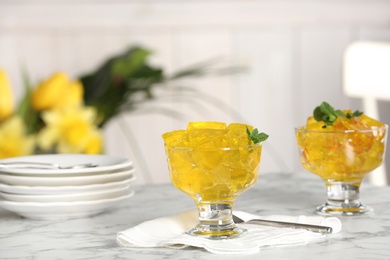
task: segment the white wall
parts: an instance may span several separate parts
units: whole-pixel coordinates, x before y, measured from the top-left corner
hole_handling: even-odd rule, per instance
[[[123,51],[127,46],[139,43],[154,50],[153,62],[172,72],[185,66],[219,56],[224,58],[222,65],[246,65],[248,69],[244,74],[188,80],[183,84],[198,88],[207,95],[217,99],[239,113],[239,118],[230,110],[204,96],[196,98],[200,104],[186,103],[184,98],[151,103],[150,107],[168,106],[184,112],[187,116],[182,121],[157,113],[138,113],[126,115],[122,118],[137,140],[130,145],[125,144],[130,134],[124,134],[118,122],[114,122],[106,128],[106,149],[108,154],[123,156],[133,159],[139,171],[137,183],[151,182],[156,183],[169,181],[161,134],[177,128],[184,128],[188,122],[197,120],[244,121],[270,134],[270,138],[265,144],[261,172],[301,171],[294,136],[294,127],[303,123],[314,107],[323,101],[327,101],[337,107],[359,109],[361,105],[359,100],[350,99],[344,96],[341,88],[342,66],[342,53],[348,44],[357,40],[390,40],[390,0],[311,0],[254,0],[250,1],[232,0],[198,1],[194,0],[104,1],[83,0],[59,1],[4,1],[0,2],[0,65],[10,73],[17,97],[21,96],[23,89],[19,68],[24,65],[35,82],[58,70],[64,70],[75,76],[94,69],[110,55]],[[152,174],[152,180],[147,179],[148,174]],[[388,104],[382,104],[382,108],[386,109]]]

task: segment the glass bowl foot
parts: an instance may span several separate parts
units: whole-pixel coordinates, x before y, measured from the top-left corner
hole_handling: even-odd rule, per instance
[[[200,237],[211,239],[224,239],[240,237],[241,235],[245,234],[247,230],[236,226],[232,218],[232,208],[233,202],[227,203],[206,203],[198,202],[199,221],[197,226],[187,232],[187,234]]]
[[[365,214],[374,211],[371,208],[364,205],[360,202],[359,195],[361,180],[357,180],[359,181],[348,182],[326,181],[327,195],[327,202],[323,205],[317,207],[316,212],[323,215],[353,216]]]
[[[211,239],[226,239],[239,237],[245,233],[247,232],[247,230],[242,228],[237,227],[233,224],[231,225],[224,226],[218,225],[214,226],[212,225],[199,225],[192,229],[186,232],[187,234],[200,237]]]
[[[365,214],[372,212],[373,212],[373,209],[360,203],[357,206],[355,202],[354,205],[337,204],[327,202],[323,205],[317,207],[316,212],[319,214],[324,215],[345,216],[355,216]]]

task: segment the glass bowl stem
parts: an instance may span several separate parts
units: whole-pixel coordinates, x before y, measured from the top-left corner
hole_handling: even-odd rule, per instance
[[[359,196],[361,181],[347,182],[343,182],[325,181],[327,192],[327,201],[324,205],[317,207],[317,211],[319,214],[332,215],[344,215],[348,216],[359,215],[372,211],[372,209],[362,204],[359,198]]]
[[[232,216],[232,212],[233,202],[215,203],[209,203],[197,202],[199,217],[199,221],[197,226],[187,232],[188,234],[193,235],[204,237],[211,239],[222,239],[238,237],[247,231],[241,228],[238,228],[233,221]]]

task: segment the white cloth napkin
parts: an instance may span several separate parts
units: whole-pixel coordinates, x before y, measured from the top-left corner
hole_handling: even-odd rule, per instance
[[[165,247],[182,248],[190,246],[203,248],[212,253],[219,254],[240,254],[255,253],[259,251],[261,247],[270,246],[289,246],[306,244],[311,241],[325,238],[328,236],[300,229],[280,228],[251,224],[236,224],[249,230],[245,235],[237,238],[218,240],[214,240],[192,236],[184,233],[197,225],[197,210],[191,210],[173,216],[160,218],[144,222],[136,226],[123,231],[119,232],[116,239],[119,245],[125,247]],[[320,225],[329,226],[333,228],[333,233],[338,233],[341,229],[341,223],[339,219],[334,217],[308,216],[284,216],[276,215],[267,217],[254,215],[240,211],[235,211],[233,213],[244,220],[256,218]]]

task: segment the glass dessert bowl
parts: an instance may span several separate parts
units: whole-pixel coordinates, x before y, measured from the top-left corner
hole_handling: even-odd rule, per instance
[[[174,186],[190,196],[196,203],[198,210],[198,225],[187,232],[188,234],[213,239],[220,239],[237,237],[243,234],[245,230],[236,226],[232,219],[232,209],[237,196],[254,185],[257,181],[262,149],[262,142],[253,143],[246,131],[247,126],[250,134],[251,126],[242,124],[234,123],[228,126],[224,123],[216,122],[190,122],[186,130],[178,130],[164,134],[165,148],[170,176]]]
[[[327,191],[327,202],[316,209],[317,213],[328,215],[359,215],[372,211],[371,208],[361,203],[359,196],[359,192],[362,181],[366,175],[381,165],[383,162],[385,154],[388,126],[361,113],[359,116],[348,117],[340,116],[335,119],[333,123],[327,125],[322,121],[315,120],[314,117],[309,117],[306,125],[295,128],[296,138],[299,149],[300,161],[305,169],[319,176],[325,183]],[[347,115],[351,112],[347,110],[342,112]]]

